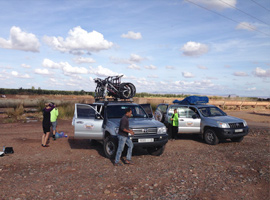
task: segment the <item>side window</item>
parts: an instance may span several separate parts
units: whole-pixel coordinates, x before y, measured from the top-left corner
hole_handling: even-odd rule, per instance
[[[92,107],[84,105],[77,105],[77,117],[80,118],[86,118],[84,119],[88,118],[86,119],[91,118],[95,118],[95,111]]]
[[[167,105],[162,105],[161,107],[161,111],[162,113],[166,113],[167,107]]]
[[[193,108],[186,107],[182,107],[180,108],[179,108],[178,112],[180,117],[183,118],[192,118],[195,114],[196,116],[196,114]]]
[[[161,107],[163,106],[159,105],[161,106],[158,106],[156,110],[161,111]]]
[[[193,109],[189,108],[187,108],[187,118],[191,118],[196,115],[196,114]]]

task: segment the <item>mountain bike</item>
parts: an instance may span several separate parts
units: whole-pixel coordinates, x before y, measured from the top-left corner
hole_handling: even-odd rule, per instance
[[[104,98],[107,96],[106,95],[114,97],[114,98],[129,99],[135,96],[136,92],[136,90],[135,86],[131,83],[127,82],[128,83],[121,83],[121,79],[123,76],[124,75],[120,75],[118,76],[110,76],[106,78],[103,80],[99,78],[94,79],[96,84],[97,84],[95,91],[95,98]]]

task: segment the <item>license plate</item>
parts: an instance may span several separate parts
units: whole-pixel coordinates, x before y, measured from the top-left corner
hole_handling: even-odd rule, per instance
[[[139,144],[140,143],[147,142],[154,142],[154,138],[144,138],[142,139],[138,139]]]
[[[236,133],[243,132],[243,129],[236,129],[235,131]]]

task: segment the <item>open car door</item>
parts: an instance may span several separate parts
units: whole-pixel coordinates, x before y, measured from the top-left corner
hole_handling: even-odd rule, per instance
[[[103,119],[100,118],[100,114],[97,111],[95,107],[87,104],[75,104],[75,108],[73,121],[74,129],[74,137],[77,139],[103,139],[103,132],[102,127]]]
[[[150,104],[140,104],[143,109],[145,110],[149,117],[150,118],[154,118],[154,117],[151,106]]]

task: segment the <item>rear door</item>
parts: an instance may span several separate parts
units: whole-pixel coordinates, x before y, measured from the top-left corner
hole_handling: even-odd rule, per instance
[[[100,115],[96,110],[96,106],[92,105],[93,106],[86,104],[75,104],[75,111],[73,120],[74,130],[74,137],[77,139],[103,139],[103,131],[102,127],[103,119],[101,118],[96,118],[97,115],[101,116]]]
[[[145,110],[149,117],[150,118],[154,118],[154,117],[151,106],[150,104],[140,104],[143,109]]]

